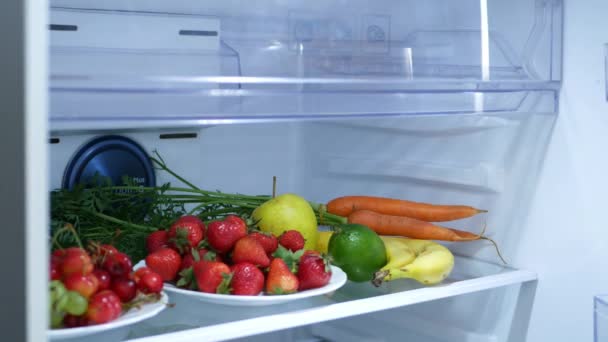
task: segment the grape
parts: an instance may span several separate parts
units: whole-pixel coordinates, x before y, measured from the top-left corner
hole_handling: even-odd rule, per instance
[[[52,303],[54,303],[58,301],[65,294],[66,290],[64,285],[59,281],[54,281],[50,282],[50,298]]]
[[[50,314],[51,320],[51,328],[58,328],[62,326],[62,322],[64,317],[64,313],[53,310],[51,310],[51,316]]]
[[[87,300],[77,292],[73,291],[68,291],[66,295],[68,299],[64,309],[68,313],[76,316],[84,314],[87,310],[88,304]]]
[[[64,292],[62,296],[57,298],[54,303],[54,309],[58,311],[64,311],[66,306],[67,306],[69,301],[69,297],[67,292]]]

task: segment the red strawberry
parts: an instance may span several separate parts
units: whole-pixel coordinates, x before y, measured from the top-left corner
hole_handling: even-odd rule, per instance
[[[110,290],[104,290],[93,295],[89,301],[86,317],[91,324],[102,324],[113,320],[119,317],[122,311],[122,305],[119,297],[115,293]]]
[[[158,250],[163,247],[167,247],[169,238],[168,236],[168,232],[164,230],[160,230],[151,233],[147,236],[146,241],[146,249],[148,253],[152,253]]]
[[[179,270],[181,262],[181,256],[174,250],[170,248],[163,248],[153,253],[149,254],[146,258],[146,265],[153,271],[159,274],[164,281],[170,281],[174,280]]]
[[[249,235],[260,243],[264,249],[266,253],[266,254],[270,255],[275,252],[278,246],[278,240],[273,234],[269,233],[254,232],[250,234]]]
[[[194,250],[190,253],[188,253],[183,256],[179,271],[182,271],[192,266],[194,262],[202,260],[215,261],[222,261],[220,256],[215,253],[204,248],[198,249],[198,255],[195,260],[194,254]]]
[[[87,299],[97,291],[99,286],[99,282],[94,274],[83,275],[78,273],[74,273],[64,278],[63,282],[66,288],[66,289],[78,292],[82,296]]]
[[[160,275],[155,272],[151,271],[142,276],[137,284],[137,288],[143,293],[147,294],[152,293],[160,293],[163,288],[163,281]]]
[[[169,244],[174,247],[182,253],[187,252],[191,248],[197,246],[204,237],[205,231],[205,225],[198,217],[191,215],[183,216],[173,223],[168,232]]]
[[[102,268],[108,272],[112,278],[124,278],[128,277],[131,272],[132,268],[132,262],[130,258],[125,254],[120,252],[115,252],[117,253],[106,254],[103,259]]]
[[[235,295],[257,295],[263,291],[264,285],[264,275],[261,270],[251,263],[244,262],[242,263],[238,263],[232,266],[231,269],[233,273],[231,282],[230,284],[232,289],[231,293]]]
[[[301,258],[298,268],[297,275],[299,282],[299,291],[322,287],[329,283],[331,276],[331,269],[329,265],[328,260],[314,252],[310,253],[305,253]]]
[[[279,238],[279,244],[288,249],[294,252],[304,248],[305,240],[300,232],[296,230],[288,230],[283,233]]]
[[[234,247],[232,254],[232,260],[235,264],[242,262],[248,262],[260,267],[266,267],[270,264],[270,260],[261,244],[255,239],[251,237],[245,236],[237,241]]]
[[[137,290],[136,284],[134,280],[126,278],[118,278],[112,280],[111,286],[111,290],[120,298],[121,302],[125,303],[129,302],[135,298]]]
[[[207,240],[210,246],[219,253],[225,253],[231,250],[236,242],[243,237],[247,235],[247,224],[240,218],[233,215],[229,215],[222,221],[216,221],[209,223],[207,230]]]
[[[106,271],[102,269],[96,268],[93,272],[98,281],[98,291],[102,291],[110,288],[111,282],[111,278],[110,274]]]
[[[266,283],[266,293],[272,295],[277,295],[293,293],[297,291],[299,286],[299,280],[289,269],[285,263],[280,257],[273,259],[268,272]]]
[[[87,275],[93,271],[94,266],[90,257],[84,249],[76,247],[71,247],[73,248],[68,248],[57,254],[62,254],[61,265],[60,269],[63,276],[65,277],[71,275],[69,274],[78,273],[82,275]]]
[[[194,263],[193,270],[194,277],[199,291],[209,293],[228,293],[229,290],[228,286],[230,282],[231,275],[229,267],[225,263],[214,261],[206,261],[205,260]]]

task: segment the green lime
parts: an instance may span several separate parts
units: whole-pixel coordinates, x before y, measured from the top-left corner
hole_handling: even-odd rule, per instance
[[[374,273],[387,263],[386,250],[383,242],[379,236],[372,230],[364,225],[354,224],[346,224],[336,228],[329,241],[328,252],[331,258],[333,264],[339,267],[346,273],[349,280],[356,282],[362,282],[372,280]]]

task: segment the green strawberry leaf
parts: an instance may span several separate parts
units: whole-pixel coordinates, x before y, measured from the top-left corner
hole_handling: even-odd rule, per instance
[[[229,294],[232,290],[230,287],[233,273],[222,273],[222,281],[218,286],[216,290],[217,295],[218,294]]]
[[[298,252],[293,252],[280,245],[279,245],[277,249],[273,254],[274,257],[282,259],[292,273],[296,274],[297,272],[299,261],[304,252],[303,249],[296,251]]]

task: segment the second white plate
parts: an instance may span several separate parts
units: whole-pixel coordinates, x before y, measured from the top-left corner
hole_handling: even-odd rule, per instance
[[[185,296],[189,298],[211,303],[235,306],[262,306],[278,304],[301,299],[327,294],[337,290],[345,284],[347,280],[346,274],[339,268],[331,265],[332,275],[328,284],[320,288],[312,289],[285,295],[267,295],[261,294],[257,296],[246,296],[222,294],[213,294],[184,289],[179,288],[167,283],[164,284],[164,290],[173,295]],[[143,267],[146,263],[143,261],[134,266],[136,268]]]

